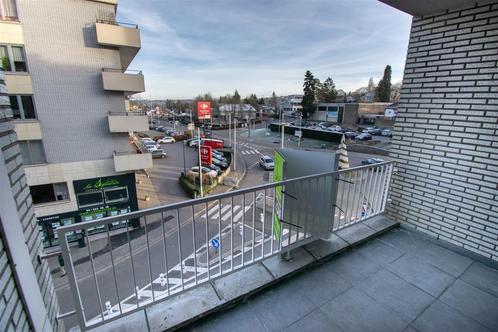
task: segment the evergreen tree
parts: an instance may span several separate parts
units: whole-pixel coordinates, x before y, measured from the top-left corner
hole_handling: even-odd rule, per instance
[[[389,102],[390,100],[391,86],[391,76],[392,72],[391,67],[390,65],[387,65],[384,71],[384,74],[382,79],[380,80],[376,90],[376,100],[382,102]]]
[[[322,103],[334,103],[337,97],[337,93],[334,82],[333,81],[329,76],[323,83],[318,82],[316,86],[316,96],[317,102]]]
[[[375,85],[372,77],[370,77],[369,80],[368,84],[367,91],[371,93],[375,91]]]
[[[312,73],[308,70],[305,74],[304,82],[303,87],[303,91],[304,95],[301,104],[303,108],[302,111],[304,118],[309,118],[315,110],[315,104],[314,106],[315,99],[316,81]]]
[[[236,89],[232,98],[232,103],[236,104],[240,104],[241,102],[241,97],[237,90]]]
[[[277,97],[275,91],[273,91],[272,94],[270,103],[272,107],[277,108]]]

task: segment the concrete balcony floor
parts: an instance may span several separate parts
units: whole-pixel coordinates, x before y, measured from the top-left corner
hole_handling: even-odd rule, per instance
[[[498,331],[498,271],[473,259],[440,246],[426,237],[403,228],[397,228],[329,260],[325,263],[299,273],[229,309],[207,316],[191,325],[184,327],[182,331],[357,331]]]

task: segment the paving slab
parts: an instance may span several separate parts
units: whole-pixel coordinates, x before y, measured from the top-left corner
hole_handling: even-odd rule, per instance
[[[386,267],[390,271],[428,293],[436,298],[445,291],[454,281],[455,277],[425,262],[421,258],[408,253]]]
[[[268,258],[261,263],[269,270],[273,277],[277,279],[284,276],[296,271],[313,262],[315,258],[302,248],[297,248],[291,251],[291,256],[293,258],[289,261],[284,260],[278,255]]]
[[[222,300],[226,302],[237,298],[244,295],[249,294],[268,283],[274,280],[273,276],[260,264],[255,264],[214,281],[213,280],[213,285],[217,292],[222,298]]]
[[[367,240],[376,234],[377,234],[377,231],[361,223],[356,224],[340,230],[336,232],[337,237],[338,236],[351,245],[357,245]]]
[[[190,321],[197,317],[210,311],[223,303],[219,298],[210,283],[208,283],[194,288],[190,290],[149,307],[146,310],[147,317],[150,331],[155,332],[163,331],[176,325]]]
[[[377,262],[362,255],[356,250],[352,250],[351,252],[347,252],[324,265],[325,268],[328,269],[337,274],[345,280],[355,285],[359,283],[383,267]]]
[[[328,316],[330,320],[342,330],[350,332],[379,331],[387,332],[392,331],[398,332],[403,330],[408,324],[401,319],[397,314],[381,305],[370,297],[360,289],[358,287],[354,287],[322,306],[321,310]]]
[[[88,331],[95,332],[125,332],[144,331],[148,331],[147,323],[145,313],[143,309],[132,314],[123,317],[115,321],[110,322],[102,326],[97,327]]]
[[[401,278],[386,270],[382,269],[365,280],[359,285],[362,290],[378,302],[396,312],[408,323],[412,321],[436,299]]]
[[[385,243],[376,239],[372,239],[372,240],[356,248],[356,251],[367,258],[378,263],[383,266],[387,266],[388,265],[406,253],[395,247]]]
[[[327,239],[320,239],[305,245],[304,247],[315,259],[319,259],[335,254],[339,253],[349,246],[349,244],[337,235],[333,234]]]
[[[443,331],[460,332],[465,332],[469,331],[476,332],[485,332],[490,330],[471,318],[468,317],[447,305],[439,301],[435,301],[432,305],[423,312],[412,324],[417,330],[425,332],[439,332]]]
[[[429,240],[410,231],[406,230],[402,228],[397,228],[381,236],[379,239],[407,253],[416,251],[420,248],[426,246],[431,242]]]
[[[301,332],[306,331],[321,332],[340,331],[339,327],[334,324],[320,309],[317,309],[312,312],[300,320],[285,328],[285,332]]]
[[[471,317],[490,329],[494,330],[498,330],[498,298],[478,289],[463,281],[458,280],[441,295],[440,300],[469,317]]]
[[[498,297],[498,270],[489,267],[475,261],[463,274],[460,279],[474,286],[475,287],[487,292],[494,296]]]
[[[271,330],[281,330],[304,317],[317,307],[305,297],[304,291],[295,288],[292,284],[284,282],[271,288],[267,291],[250,300],[249,303],[253,311],[262,323]]]
[[[456,277],[459,277],[472,263],[472,259],[451,251],[435,244],[428,244],[422,247],[416,252],[417,256],[423,260]]]

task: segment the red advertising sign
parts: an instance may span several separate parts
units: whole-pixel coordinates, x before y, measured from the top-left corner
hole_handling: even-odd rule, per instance
[[[202,146],[200,147],[201,163],[204,165],[210,165],[212,162],[212,148],[209,146]]]
[[[197,104],[197,111],[198,119],[207,119],[211,118],[211,102],[209,101],[198,101]]]

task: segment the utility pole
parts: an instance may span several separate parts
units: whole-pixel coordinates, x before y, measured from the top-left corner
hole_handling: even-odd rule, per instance
[[[229,146],[232,147],[231,132],[231,110],[229,113],[229,122],[228,120],[229,124]]]
[[[281,147],[283,150],[284,146],[284,132],[285,124],[283,123],[281,123],[281,131],[282,129],[281,136]]]
[[[299,123],[299,130],[300,134],[298,138],[298,147],[300,147],[302,132],[302,114],[300,114]]]
[[[200,132],[200,128],[198,128],[198,149],[199,167],[199,171],[200,189],[200,196],[202,199],[203,195],[203,189],[202,178],[202,174],[201,155],[201,143]]]
[[[234,171],[236,171],[236,159],[237,141],[237,136],[236,132],[237,126],[237,118],[235,118],[234,121],[234,149],[233,147],[234,155],[233,153],[234,161]]]

